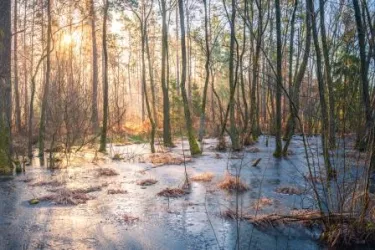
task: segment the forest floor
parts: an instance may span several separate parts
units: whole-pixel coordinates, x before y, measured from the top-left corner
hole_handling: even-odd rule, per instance
[[[274,227],[263,230],[244,220],[239,221],[227,219],[229,211],[237,211],[241,214],[256,216],[267,214],[286,214],[316,209],[310,184],[302,138],[296,135],[291,144],[289,157],[282,159],[275,159],[272,155],[274,147],[274,137],[262,136],[257,143],[238,153],[215,151],[216,139],[205,139],[203,156],[190,159],[187,141],[178,141],[175,148],[168,150],[158,146],[159,154],[150,155],[148,144],[120,145],[108,145],[108,155],[97,154],[93,149],[86,149],[72,155],[68,166],[53,170],[41,166],[36,158],[31,166],[26,167],[25,173],[12,177],[1,177],[0,182],[0,249],[235,249],[238,243],[241,249],[326,249],[318,241],[320,230],[319,226],[314,226],[308,229],[301,225]],[[228,173],[239,174],[242,182],[249,189],[239,194],[221,189],[220,182],[227,177]],[[181,197],[165,197],[157,194],[167,188],[181,188],[185,183],[184,158],[191,185],[189,192],[184,191],[170,194]],[[313,161],[319,174],[320,148],[320,137],[309,137],[310,154],[315,156]],[[355,155],[355,151],[349,148],[348,152]]]

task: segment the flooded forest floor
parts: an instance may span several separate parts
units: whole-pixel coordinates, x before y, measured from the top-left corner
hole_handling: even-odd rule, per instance
[[[108,145],[108,155],[97,153],[94,149],[86,148],[70,156],[58,155],[61,167],[53,170],[40,165],[37,157],[24,173],[10,177],[0,177],[0,249],[237,249],[290,249],[327,249],[319,240],[321,232],[320,226],[312,224],[307,227],[301,224],[260,227],[248,220],[241,219],[242,214],[252,218],[273,214],[284,215],[317,211],[317,206],[310,182],[311,178],[324,178],[320,148],[320,137],[309,137],[309,158],[314,167],[314,177],[309,174],[302,137],[294,136],[288,158],[278,159],[273,158],[274,137],[262,136],[257,143],[237,153],[216,151],[217,139],[205,139],[203,156],[190,159],[187,141],[177,141],[175,148],[167,149],[157,145],[158,153],[151,155],[148,144],[121,145]],[[340,147],[331,154],[335,165],[349,166],[345,179],[354,179],[360,174],[365,163],[361,156],[349,142],[345,147]],[[231,176],[239,176],[243,188],[240,193],[230,189]],[[189,176],[190,189],[186,188],[185,165]]]

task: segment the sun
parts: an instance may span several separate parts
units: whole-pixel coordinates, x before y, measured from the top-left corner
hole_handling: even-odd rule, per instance
[[[62,44],[65,46],[77,45],[81,39],[79,38],[81,37],[79,33],[79,32],[76,31],[70,34],[68,33],[64,33],[61,40]]]

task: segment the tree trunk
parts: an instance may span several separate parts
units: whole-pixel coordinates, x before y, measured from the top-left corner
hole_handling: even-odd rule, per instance
[[[43,97],[41,110],[41,114],[39,132],[39,136],[38,140],[39,144],[39,155],[43,160],[44,156],[44,148],[45,138],[46,116],[46,111],[48,103],[49,90],[51,70],[51,54],[52,30],[51,7],[51,0],[47,0],[47,23],[48,21],[47,30],[47,49],[46,54],[47,52],[45,77]]]
[[[14,72],[13,70],[14,76],[14,83],[15,103],[15,123],[17,132],[19,132],[22,130],[21,125],[22,127],[21,120],[21,115],[20,100],[18,70],[18,33],[17,35],[18,29],[17,31],[18,24],[17,26],[18,20],[18,7],[17,0],[15,0],[14,3],[13,24],[13,34],[14,32],[13,39],[13,62]]]
[[[206,54],[205,71],[206,75],[205,76],[205,81],[202,99],[201,113],[200,120],[199,137],[198,141],[202,141],[205,133],[205,127],[206,111],[207,93],[209,84],[210,72],[210,48],[209,43],[210,43],[209,39],[208,20],[209,20],[207,7],[207,0],[203,0],[204,8],[204,13],[205,33],[205,40]]]
[[[28,118],[28,146],[27,151],[29,159],[31,160],[33,156],[32,148],[33,142],[33,115],[35,91],[35,76],[32,72],[31,75],[31,90],[29,107]],[[33,69],[34,47],[34,40],[32,36],[31,41],[31,61],[30,70],[31,72],[35,69]],[[31,31],[33,35],[34,32],[35,18],[34,9],[35,11],[35,6],[33,6],[33,12],[32,27]],[[43,56],[41,60],[38,64],[36,71],[36,73],[39,67],[42,62]],[[27,83],[24,84],[27,86]],[[27,77],[25,77],[26,81]]]
[[[141,37],[142,43],[141,47],[142,69],[142,86],[145,100],[147,115],[148,113],[149,120],[151,124],[151,129],[150,142],[151,152],[155,154],[155,148],[154,143],[156,130],[156,126],[155,122],[150,105],[147,88],[146,81],[146,68],[145,59],[146,47],[148,47],[148,43],[147,34],[147,24],[149,15],[151,12],[151,8],[150,11],[146,16],[145,9],[145,4],[143,0],[142,5],[142,16],[143,17],[139,18],[141,30]]]
[[[232,148],[235,152],[242,148],[240,144],[238,133],[236,126],[235,113],[235,103],[234,96],[236,88],[236,75],[237,73],[235,69],[235,62],[234,57],[236,42],[235,32],[236,32],[235,24],[236,20],[236,0],[231,1],[232,12],[230,20],[230,43],[229,66],[229,80],[230,94],[230,98],[228,106],[229,110],[230,122],[229,134],[231,139],[232,144]],[[224,122],[226,124],[226,118]]]
[[[369,205],[369,199],[370,177],[371,173],[375,168],[375,147],[374,143],[375,137],[374,132],[375,134],[374,122],[372,114],[373,111],[370,105],[369,89],[368,74],[368,66],[366,58],[366,46],[365,42],[366,30],[362,22],[362,18],[360,8],[357,0],[353,0],[353,4],[355,13],[355,17],[357,28],[357,33],[359,45],[360,53],[361,70],[362,96],[363,102],[365,107],[366,127],[366,137],[365,139],[367,146],[370,146],[369,150],[370,152],[370,160],[369,167],[366,172],[365,186],[364,191],[365,196],[364,199],[364,205],[361,212],[360,220],[363,221],[367,212]]]
[[[307,8],[309,11],[311,17],[312,27],[312,32],[315,49],[316,55],[316,63],[317,77],[319,89],[320,105],[322,116],[322,142],[324,162],[326,167],[327,175],[332,177],[333,171],[332,173],[331,165],[329,157],[329,152],[328,137],[329,129],[328,118],[327,107],[325,97],[325,91],[324,80],[321,66],[322,62],[321,53],[319,44],[317,27],[316,22],[313,1],[309,0],[307,4]]]
[[[155,128],[158,124],[157,111],[156,92],[154,80],[154,73],[153,71],[154,69],[152,61],[149,43],[149,39],[148,30],[145,31],[145,40],[146,50],[148,65],[150,81],[151,92],[152,96],[152,111],[155,124]],[[147,29],[147,25],[146,28]]]
[[[296,126],[296,120],[298,116],[299,110],[299,100],[300,88],[303,80],[307,65],[310,54],[311,44],[311,19],[308,10],[306,10],[305,20],[306,24],[306,32],[304,53],[301,64],[294,78],[292,86],[290,93],[291,101],[290,111],[291,113],[288,119],[287,125],[287,129],[285,137],[286,137],[286,141],[283,150],[283,155],[286,156],[288,152],[288,148],[290,144],[292,137],[294,134]],[[297,0],[296,3],[297,5]]]
[[[251,127],[251,135],[253,138],[253,140],[257,140],[260,134],[259,124],[258,121],[259,117],[257,116],[258,112],[257,109],[259,108],[256,104],[256,94],[258,86],[259,64],[260,52],[261,48],[262,36],[263,29],[262,24],[263,18],[262,13],[261,0],[259,0],[258,9],[258,24],[256,44],[255,53],[253,59],[253,70],[252,79],[251,84],[252,82],[251,99],[251,103],[250,107],[251,107],[250,113]]]
[[[279,0],[275,0],[276,23],[277,49],[277,74],[276,78],[277,83],[276,90],[276,122],[275,126],[276,130],[276,146],[274,154],[275,157],[281,157],[282,153],[281,127],[281,101],[282,83],[283,85],[282,76],[282,52],[281,29],[281,21],[280,4]]]
[[[11,0],[2,0],[0,3],[0,29],[1,33],[0,38],[0,94],[0,160],[0,174],[11,174],[12,171],[10,157],[11,159],[11,88]]]
[[[168,47],[168,35],[166,9],[166,0],[161,0],[162,18],[162,51],[161,74],[161,80],[163,96],[163,140],[164,146],[171,146],[173,145],[172,141],[171,132],[170,109],[169,92],[169,87],[168,78],[166,73],[167,69],[166,68],[167,64],[166,59],[167,61]]]
[[[187,69],[186,64],[187,62],[185,33],[184,12],[184,5],[183,0],[178,0],[179,11],[180,17],[181,41],[182,66],[181,87],[181,94],[183,99],[184,111],[185,115],[186,127],[188,135],[190,150],[192,156],[201,154],[201,151],[195,137],[192,125],[192,121],[189,107],[185,84],[186,84],[186,74]]]
[[[28,111],[29,106],[28,81],[28,74],[33,71],[33,43],[31,46],[31,57],[30,55],[31,60],[29,72],[28,73],[27,66],[27,57],[25,56],[23,62],[24,84],[24,117],[23,119],[25,123],[25,127],[26,129],[28,125],[27,122],[28,122],[29,110]],[[28,2],[29,1],[25,0],[24,5],[24,10],[23,27],[25,31],[24,30],[23,39],[23,51],[24,55],[26,55],[27,51],[27,45],[26,41],[27,33],[26,35],[27,25],[27,19],[28,11],[27,13]],[[30,34],[33,34],[34,29],[35,5],[33,5],[32,10],[32,33]],[[32,42],[33,41],[33,37],[31,37]],[[32,73],[29,74],[32,75]]]
[[[178,21],[179,17],[178,10],[176,10],[176,38],[175,36],[176,42],[176,86],[177,94],[181,93],[180,92],[180,66],[179,49],[178,42],[177,42],[179,38],[179,23]]]
[[[249,144],[248,137],[249,113],[248,110],[248,105],[246,92],[245,87],[245,79],[244,75],[245,71],[244,64],[244,55],[246,51],[246,42],[247,44],[246,35],[246,20],[244,16],[243,21],[243,36],[242,49],[239,61],[240,65],[240,77],[241,91],[243,104],[244,108],[243,123],[242,136],[243,144],[245,145]],[[249,15],[248,14],[248,3],[244,2],[244,8],[245,16]]]
[[[103,73],[102,71],[103,77],[103,113],[102,128],[100,142],[100,146],[99,151],[102,152],[106,152],[107,135],[108,117],[109,110],[108,99],[108,63],[107,40],[107,22],[108,16],[109,0],[106,0],[104,8],[103,25],[102,43],[103,49]]]
[[[98,56],[97,52],[96,31],[96,18],[94,4],[94,0],[90,0],[90,12],[91,28],[92,50],[92,105],[92,112],[91,116],[92,128],[95,133],[99,130],[98,111],[98,81],[99,83],[98,76]]]
[[[324,61],[325,69],[325,74],[327,82],[328,91],[329,109],[329,147],[334,148],[336,143],[335,136],[336,127],[335,122],[335,113],[334,111],[335,107],[335,103],[333,89],[333,82],[331,72],[331,67],[329,55],[329,50],[327,40],[325,27],[324,4],[324,0],[319,0],[320,25],[321,36]]]
[[[359,45],[360,54],[361,70],[362,95],[362,99],[364,106],[365,110],[366,126],[369,130],[372,126],[372,110],[370,105],[369,84],[367,75],[368,71],[366,60],[366,47],[365,40],[366,32],[363,25],[362,20],[361,12],[359,7],[358,0],[353,0],[353,4],[355,13],[355,17],[357,28],[357,33]]]
[[[187,87],[188,85],[187,94],[188,100],[190,106],[192,99],[192,83],[191,79],[192,61],[192,49],[191,40],[190,21],[190,17],[189,0],[186,0],[186,16],[187,40]]]

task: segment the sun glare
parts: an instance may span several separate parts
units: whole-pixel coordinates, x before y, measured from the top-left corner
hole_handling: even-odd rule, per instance
[[[119,20],[115,19],[112,23],[111,28],[111,32],[114,33],[118,34],[121,33],[122,29],[123,29],[123,25]]]
[[[80,34],[76,31],[71,34],[67,33],[64,34],[62,38],[62,43],[64,46],[77,45],[79,43],[80,39]]]

